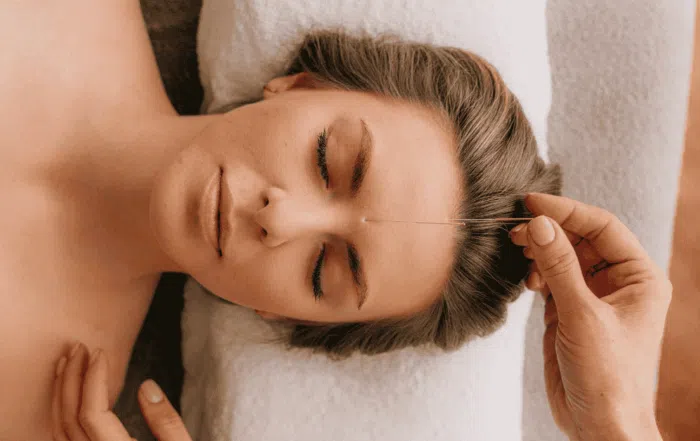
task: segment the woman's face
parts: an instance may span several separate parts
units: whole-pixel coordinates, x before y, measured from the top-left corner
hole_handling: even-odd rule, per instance
[[[151,224],[165,253],[209,290],[227,300],[260,311],[260,315],[326,323],[363,321],[414,314],[430,306],[438,297],[448,277],[453,261],[455,238],[452,226],[399,223],[378,223],[370,220],[442,221],[453,217],[460,200],[460,172],[454,156],[453,138],[437,113],[415,105],[365,93],[298,86],[300,75],[274,79],[265,90],[265,100],[233,110],[212,123],[158,175],[151,202]]]

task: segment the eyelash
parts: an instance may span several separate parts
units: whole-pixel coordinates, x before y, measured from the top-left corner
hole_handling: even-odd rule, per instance
[[[330,184],[330,179],[328,171],[326,156],[327,140],[327,130],[324,128],[322,132],[318,135],[317,142],[317,163],[321,176],[326,184],[326,188],[328,188]],[[315,266],[312,275],[312,284],[314,297],[318,302],[324,295],[321,285],[321,276],[326,248],[324,243],[316,260]]]
[[[314,270],[312,274],[312,282],[314,298],[318,301],[322,298],[324,294],[321,285],[321,274],[325,253],[326,247],[324,243],[316,260],[315,266]]]
[[[330,184],[330,179],[328,171],[326,156],[327,140],[327,131],[324,127],[324,130],[318,135],[317,142],[317,164],[319,168],[321,176],[324,180],[326,184],[326,188],[328,188]]]

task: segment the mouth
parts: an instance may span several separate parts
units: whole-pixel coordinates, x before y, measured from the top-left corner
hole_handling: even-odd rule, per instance
[[[222,256],[221,235],[222,231],[221,224],[221,208],[222,192],[223,172],[223,168],[220,167],[219,172],[219,176],[217,188],[216,221],[215,219],[216,231],[216,249],[220,257]]]
[[[228,247],[229,236],[231,235],[233,215],[233,196],[231,190],[228,185],[228,180],[226,179],[223,167],[221,170],[220,182],[219,201],[218,215],[219,214],[218,222],[219,242],[219,255],[223,257],[223,250],[231,251]]]
[[[219,168],[215,174],[210,178],[206,185],[204,190],[199,212],[200,220],[204,236],[209,245],[213,247],[217,253],[221,256],[220,239],[220,207],[221,185],[223,169]]]

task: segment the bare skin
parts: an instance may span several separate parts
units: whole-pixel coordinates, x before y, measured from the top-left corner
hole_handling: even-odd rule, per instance
[[[133,228],[148,225],[142,217],[147,200],[133,200],[133,210],[126,211],[129,189],[109,188],[110,170],[97,166],[129,156],[119,148],[136,148],[139,140],[145,139],[143,115],[174,115],[163,89],[140,15],[139,2],[95,2],[87,0],[74,0],[63,2],[5,2],[0,13],[0,42],[4,68],[0,72],[0,140],[0,208],[5,214],[0,221],[0,275],[4,285],[0,295],[0,351],[3,360],[0,364],[0,415],[0,440],[42,440],[50,437],[50,394],[56,357],[69,349],[70,342],[79,339],[104,348],[111,360],[109,398],[113,404],[120,390],[130,352],[150,302],[159,275],[145,263],[166,260],[163,256],[143,256],[134,242],[151,239],[148,233]],[[133,169],[133,186],[144,185],[137,178],[147,170]],[[118,237],[132,237],[132,243],[117,242]],[[89,178],[92,186],[81,185]],[[153,148],[142,142],[142,149]]]
[[[51,399],[57,360],[78,341],[103,351],[109,408],[120,394],[130,354],[162,271],[179,271],[191,274],[218,296],[257,310],[266,318],[327,322],[367,320],[415,313],[433,302],[449,273],[453,253],[451,228],[427,230],[409,224],[389,229],[360,221],[365,217],[417,219],[449,218],[459,198],[459,172],[452,156],[452,135],[443,122],[428,110],[355,92],[326,91],[295,76],[270,81],[264,100],[220,116],[178,117],[164,92],[137,1],[70,0],[62,2],[12,1],[0,5],[0,50],[5,68],[0,71],[0,210],[0,277],[5,287],[0,293],[0,391],[0,440],[51,440]],[[226,190],[234,198],[221,229],[228,239],[220,251],[213,247],[200,226],[207,224],[196,209],[206,178],[220,168],[225,171]],[[371,130],[374,146],[361,190],[352,191],[353,164],[363,141],[363,123]],[[327,129],[328,182],[318,173],[316,138]],[[352,244],[362,263],[362,291],[348,265],[348,244]],[[311,274],[323,246],[325,250],[318,289],[312,286]]]

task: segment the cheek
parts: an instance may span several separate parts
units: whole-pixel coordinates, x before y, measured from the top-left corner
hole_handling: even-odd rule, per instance
[[[305,297],[305,275],[307,270],[302,252],[289,249],[269,249],[260,245],[256,252],[242,244],[237,250],[238,257],[226,265],[221,265],[207,275],[206,280],[201,281],[211,292],[227,300],[245,307],[262,310],[285,316],[295,316],[308,313],[309,308],[314,303],[310,290]],[[211,289],[205,282],[210,281]]]
[[[211,130],[209,134],[218,151],[225,152],[232,148],[240,148],[258,156],[263,156],[266,160],[271,161],[291,158],[278,158],[280,153],[292,148],[298,150],[302,145],[301,141],[307,140],[313,129],[311,119],[303,109],[293,109],[288,107],[261,102],[240,108],[232,112],[223,123]]]

